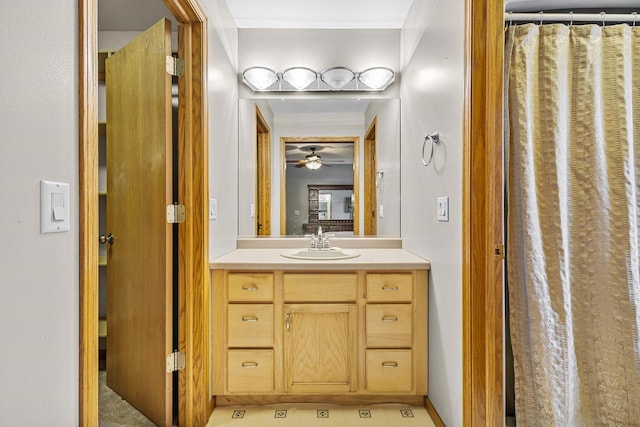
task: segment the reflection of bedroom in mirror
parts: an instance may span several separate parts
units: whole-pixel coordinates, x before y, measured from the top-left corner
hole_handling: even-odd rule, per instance
[[[353,224],[353,235],[400,236],[400,99],[327,98],[305,99],[285,98],[274,99],[239,99],[238,196],[238,235],[245,237],[259,235],[271,236],[290,235],[305,235],[303,224],[309,223],[308,208],[308,185],[353,185],[354,194],[349,208]],[[353,150],[346,158],[337,157],[338,148]],[[297,187],[295,201],[289,191]],[[330,204],[338,204],[333,195]],[[347,175],[351,176],[347,182],[343,178]],[[314,175],[314,180],[303,179]],[[338,145],[342,138],[348,139]],[[341,204],[345,208],[344,197]]]
[[[282,161],[281,194],[286,195],[281,202],[281,227],[285,230],[287,235],[301,235],[317,232],[319,224],[327,232],[334,232],[341,235],[354,235],[354,230],[357,230],[357,207],[354,212],[353,203],[345,214],[345,198],[354,199],[358,197],[358,185],[354,183],[354,177],[358,177],[358,149],[359,137],[327,137],[319,138],[297,137],[281,137],[283,157]]]

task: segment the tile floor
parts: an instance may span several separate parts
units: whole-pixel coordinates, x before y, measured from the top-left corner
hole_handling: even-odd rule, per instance
[[[270,427],[274,426],[283,427],[304,427],[308,426],[337,427],[410,427],[414,426],[427,427],[436,427],[425,408],[398,404],[387,404],[352,406],[332,405],[311,403],[313,404],[286,404],[255,406],[239,406],[217,407],[214,411],[206,427]]]

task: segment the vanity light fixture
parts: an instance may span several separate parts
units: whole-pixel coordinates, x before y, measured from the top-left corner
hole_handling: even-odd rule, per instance
[[[295,67],[285,70],[282,74],[282,79],[286,82],[292,86],[297,90],[304,90],[310,85],[317,80],[317,73],[309,68],[303,67]]]
[[[394,73],[391,69],[383,67],[376,67],[374,68],[370,68],[359,73],[358,78],[359,81],[367,86],[372,89],[378,89],[385,86],[390,81],[394,78]]]
[[[279,80],[279,78],[276,72],[266,67],[257,66],[255,67],[251,67],[245,70],[242,74],[243,81],[254,90],[262,91],[267,89]]]
[[[355,73],[351,70],[345,67],[332,67],[322,72],[321,76],[321,80],[333,88],[338,90],[341,89],[355,78]]]
[[[307,67],[291,67],[281,73],[262,66],[254,66],[246,69],[242,74],[242,81],[255,92],[291,92],[295,91],[316,92],[350,91],[354,92],[382,91],[395,82],[396,73],[388,67],[373,67],[360,72],[356,72],[344,66],[331,67],[321,72],[317,72]]]

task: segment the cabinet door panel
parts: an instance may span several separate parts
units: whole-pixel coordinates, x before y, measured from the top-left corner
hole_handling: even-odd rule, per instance
[[[356,350],[356,309],[354,304],[301,304],[301,305],[285,305],[285,378],[289,393],[325,393],[354,391],[356,386],[355,376]]]

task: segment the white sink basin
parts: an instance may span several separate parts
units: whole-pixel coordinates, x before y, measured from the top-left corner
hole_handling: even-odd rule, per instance
[[[299,249],[289,250],[281,253],[282,256],[288,258],[304,260],[337,260],[354,258],[360,256],[360,254],[353,251],[348,251],[335,247],[328,249]]]

